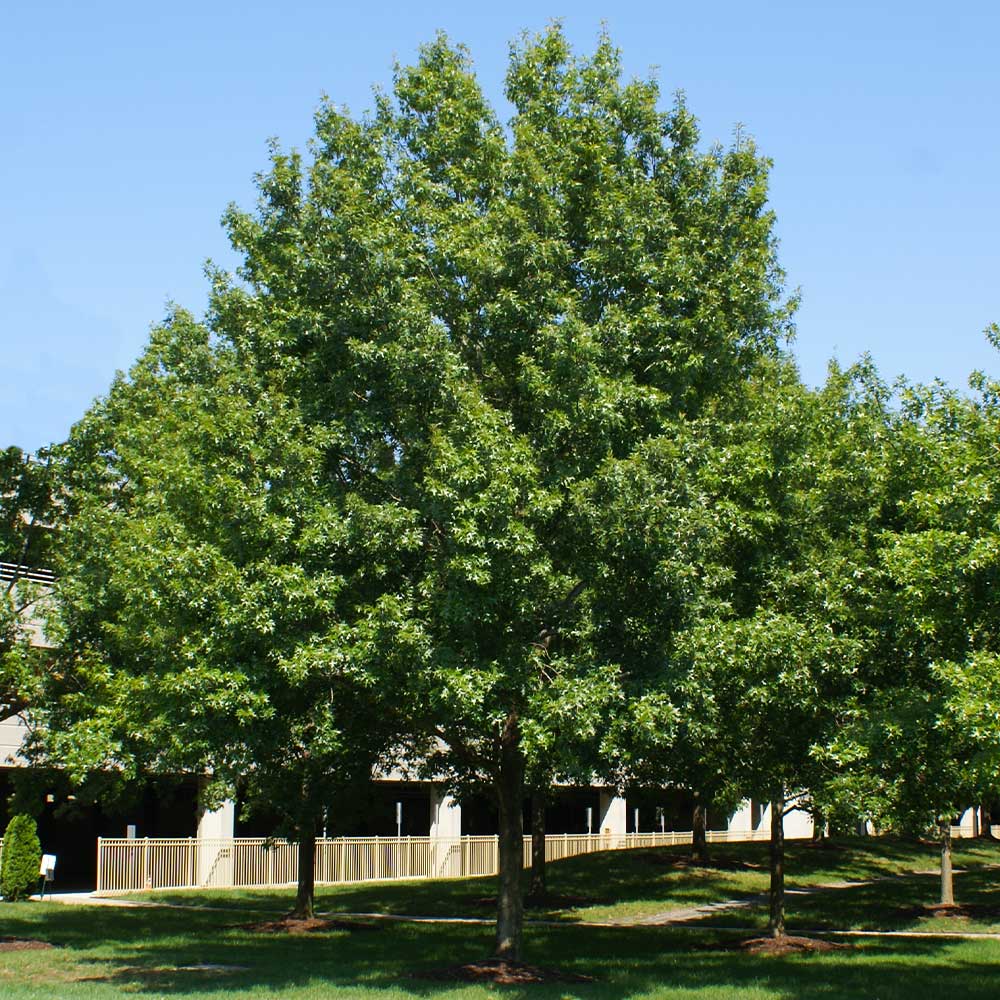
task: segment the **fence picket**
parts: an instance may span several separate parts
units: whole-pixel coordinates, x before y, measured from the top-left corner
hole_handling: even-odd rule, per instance
[[[188,838],[98,838],[97,894],[110,895],[153,889],[236,887],[245,888],[287,886],[297,883],[297,849],[294,843],[263,838],[200,839]],[[494,836],[465,836],[449,838],[410,837],[368,837],[318,838],[316,846],[316,885],[419,878],[485,876],[498,873],[498,838]],[[690,831],[659,833],[546,835],[545,855],[548,862],[595,851],[672,846],[691,843]],[[768,841],[768,830],[748,831],[708,831],[707,838],[712,843]],[[525,837],[524,864],[530,866],[530,837]]]

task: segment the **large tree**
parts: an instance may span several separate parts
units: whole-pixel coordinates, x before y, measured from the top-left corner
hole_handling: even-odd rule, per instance
[[[480,91],[467,53],[441,37],[421,50],[417,65],[397,68],[391,93],[377,93],[374,111],[357,119],[328,101],[317,112],[311,163],[275,148],[255,214],[232,209],[225,220],[242,264],[235,277],[216,271],[208,338],[198,347],[238,370],[239,430],[220,447],[215,422],[230,393],[223,389],[185,435],[183,457],[151,477],[114,472],[124,522],[143,508],[145,568],[127,585],[112,562],[93,569],[113,586],[114,625],[92,621],[137,679],[136,702],[151,672],[171,680],[162,731],[179,715],[217,741],[216,713],[239,725],[276,709],[266,689],[268,670],[294,682],[347,677],[381,691],[388,675],[439,777],[491,787],[500,817],[500,877],[496,954],[517,959],[522,949],[522,815],[526,768],[545,765],[547,746],[598,741],[643,675],[660,668],[665,645],[690,610],[698,570],[678,533],[687,499],[674,488],[680,430],[720,394],[737,391],[760,357],[774,354],[789,321],[766,196],[768,164],[744,136],[731,148],[702,150],[696,122],[680,97],[665,111],[653,80],[623,81],[619,54],[604,36],[591,57],[574,57],[559,27],[513,45],[505,92],[513,114],[502,124]],[[629,702],[628,715],[651,732],[663,732],[675,715],[656,693]],[[161,410],[171,428],[191,415]],[[161,521],[164,489],[175,514]]]

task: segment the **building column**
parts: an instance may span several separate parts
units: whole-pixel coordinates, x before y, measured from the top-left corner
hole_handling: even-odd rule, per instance
[[[727,826],[728,832],[732,834],[748,834],[754,829],[753,820],[753,809],[751,800],[743,800],[729,819]]]
[[[454,797],[433,783],[430,787],[430,838],[455,838],[461,836],[461,807]]]
[[[607,847],[612,848],[623,846],[627,830],[627,803],[625,798],[617,795],[613,790],[600,790],[599,809],[600,816],[598,830],[608,841]]]
[[[959,837],[977,837],[979,833],[979,822],[978,809],[975,807],[971,807],[962,813],[957,824],[960,829]]]
[[[214,810],[200,809],[198,817],[196,844],[198,883],[203,886],[231,886],[234,882],[232,841],[235,833],[235,803],[231,800],[225,800]]]
[[[812,814],[802,809],[794,808],[784,816],[784,836],[788,839],[807,839],[812,838],[814,831],[814,820]]]
[[[454,877],[462,874],[461,816],[461,807],[451,794],[433,783],[430,787],[430,827],[432,871],[435,877]],[[434,840],[444,841],[439,843]]]

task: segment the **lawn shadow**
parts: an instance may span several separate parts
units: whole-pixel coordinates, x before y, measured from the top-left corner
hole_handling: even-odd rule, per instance
[[[351,997],[359,986],[369,993],[433,997],[456,989],[457,984],[414,979],[412,974],[487,957],[493,938],[488,928],[446,925],[391,924],[379,935],[341,930],[304,935],[257,934],[220,925],[227,916],[203,911],[101,910],[100,931],[96,931],[93,912],[54,907],[41,936],[77,951],[78,982],[105,983],[140,995],[240,995],[251,990],[279,998],[284,991],[314,989],[320,995]],[[548,999],[558,997],[624,998],[667,994],[666,986],[711,1000],[754,994],[778,1000],[807,996],[832,999],[877,996],[882,1000],[911,1000],[915,990],[929,997],[957,994],[971,1000],[996,996],[995,973],[1000,943],[866,940],[847,953],[777,958],[741,955],[728,947],[738,936],[704,926],[696,930],[657,927],[605,928],[568,926],[528,928],[525,955],[529,962],[595,978],[593,983],[501,987],[504,997]],[[467,987],[469,996],[491,995],[487,987]]]

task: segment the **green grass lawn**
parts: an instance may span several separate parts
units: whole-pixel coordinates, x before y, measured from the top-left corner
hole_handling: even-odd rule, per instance
[[[712,858],[733,868],[675,867],[686,856],[680,848],[621,851],[582,856],[548,866],[550,892],[592,902],[563,909],[531,909],[528,917],[574,921],[600,921],[652,915],[683,907],[756,896],[768,890],[768,844],[716,845]],[[824,926],[872,928],[873,906],[880,900],[894,898],[887,910],[937,901],[937,852],[935,846],[887,838],[842,839],[823,848],[790,841],[787,852],[786,883],[789,890],[839,881],[860,881],[907,875],[900,883],[845,890],[817,898],[788,895],[789,914],[813,922],[829,907],[832,917]],[[416,915],[492,917],[493,878],[373,883],[320,888],[317,892],[318,910]],[[280,912],[290,906],[290,889],[273,890],[232,890],[137,893],[128,898],[187,904],[192,903]],[[1000,844],[958,840],[954,865],[970,870],[956,876],[956,891],[959,901],[980,901],[979,892],[989,892],[994,878],[1000,881],[1000,871],[992,873],[985,866],[1000,864]],[[732,913],[715,921],[733,924]],[[866,901],[856,913],[852,899]],[[884,926],[904,926],[897,921]]]
[[[51,941],[55,950],[0,953],[0,996],[6,1000],[136,997],[211,998],[246,997],[309,1000],[350,998],[481,998],[501,993],[508,997],[655,998],[682,1000],[829,998],[907,1000],[955,995],[968,999],[996,997],[1000,941],[865,938],[848,952],[782,958],[751,956],[727,950],[742,934],[720,930],[717,925],[761,927],[765,912],[756,908],[713,916],[686,927],[586,927],[572,922],[586,916],[658,912],[693,903],[755,893],[766,886],[766,871],[674,869],[664,851],[635,851],[583,857],[550,866],[553,892],[616,901],[557,913],[562,925],[529,927],[525,941],[529,961],[594,976],[594,984],[495,988],[441,984],[408,977],[410,973],[482,958],[490,952],[491,930],[485,926],[388,923],[374,930],[330,931],[294,936],[249,932],[236,925],[287,909],[291,892],[191,892],[142,896],[190,904],[180,909],[121,909],[30,903],[0,905],[0,934]],[[828,926],[922,927],[931,920],[899,913],[935,898],[935,877],[912,875],[898,881],[789,900],[790,928]],[[492,894],[492,879],[381,884],[320,890],[319,906],[329,910],[490,915],[480,898]],[[932,848],[897,841],[850,841],[843,850],[821,850],[795,845],[790,858],[789,886],[927,870],[937,859]],[[1000,862],[999,850],[977,845],[962,850],[956,861],[968,870],[956,879],[958,899],[1000,904],[999,874],[983,867]],[[766,861],[766,844],[719,848],[720,858],[752,865]],[[980,923],[936,920],[947,931]],[[205,963],[231,967],[213,970],[191,968]]]

